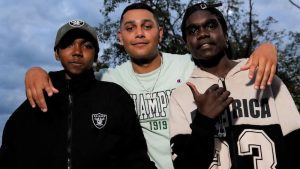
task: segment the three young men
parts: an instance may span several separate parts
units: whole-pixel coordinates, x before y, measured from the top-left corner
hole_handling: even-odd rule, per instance
[[[109,69],[104,72],[103,76],[99,76],[99,79],[114,82],[122,86],[130,95],[134,102],[136,111],[138,115],[147,143],[149,155],[159,169],[169,169],[173,168],[169,141],[168,108],[169,101],[172,90],[185,82],[191,74],[195,66],[191,59],[190,55],[179,55],[160,52],[158,47],[163,35],[163,30],[159,25],[157,17],[152,8],[145,4],[141,3],[135,3],[126,7],[122,14],[120,24],[120,30],[118,36],[126,51],[130,55],[130,60],[114,69]],[[39,106],[46,111],[47,108],[43,98],[43,90],[45,89],[50,96],[57,91],[50,82],[47,73],[39,68],[33,68],[27,73],[26,80],[26,92],[30,103],[35,107],[35,100]],[[259,72],[256,79],[258,86],[265,86],[268,80],[270,82],[275,71],[277,57],[275,48],[268,44],[257,49],[254,56],[252,56],[252,71],[259,65]]]

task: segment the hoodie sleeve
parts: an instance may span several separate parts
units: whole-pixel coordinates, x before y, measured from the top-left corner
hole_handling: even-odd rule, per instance
[[[19,115],[27,115],[28,111],[32,109],[29,105],[29,101],[26,101],[22,103],[22,105],[17,108],[12,114],[7,121],[4,128],[3,133],[2,140],[2,144],[0,148],[0,168],[3,169],[13,169],[17,168],[18,161],[17,158],[17,149],[16,149],[19,138],[19,137],[23,134],[18,131],[18,127],[22,126],[22,124],[18,123],[18,120],[21,120],[25,118]]]
[[[274,96],[276,107],[278,114],[280,124],[284,137],[284,139],[286,147],[289,157],[288,157],[292,162],[293,168],[299,168],[300,164],[299,158],[300,154],[300,145],[299,147],[300,139],[300,115],[291,95],[284,83],[276,76],[273,81],[272,84],[272,89]]]
[[[137,115],[135,111],[135,107],[133,101],[127,92],[123,89],[121,90],[117,90],[116,93],[119,93],[114,97],[118,97],[115,107],[116,107],[118,112],[120,112],[120,118],[122,118],[122,131],[121,138],[122,142],[120,147],[121,147],[123,153],[121,159],[122,157],[122,162],[123,166],[120,166],[120,169],[124,167],[134,169],[156,169],[155,164],[150,159],[147,152],[147,146]]]
[[[202,115],[201,113],[196,110],[190,113],[190,115],[194,114],[194,118],[190,124],[181,107],[176,100],[174,96],[171,96],[170,105],[170,124],[171,142],[172,156],[174,167],[176,169],[183,169],[204,168],[208,168],[212,162],[214,153],[214,130],[215,120],[214,120]]]

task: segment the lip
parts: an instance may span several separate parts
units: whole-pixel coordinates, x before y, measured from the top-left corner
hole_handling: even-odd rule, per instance
[[[147,45],[149,43],[145,41],[140,41],[142,42],[135,42],[131,43],[133,46],[142,47]]]
[[[214,45],[215,45],[215,43],[211,41],[202,41],[197,44],[197,49],[204,48],[208,48]]]
[[[79,66],[83,65],[83,63],[76,61],[73,61],[71,62],[68,63],[75,66]]]

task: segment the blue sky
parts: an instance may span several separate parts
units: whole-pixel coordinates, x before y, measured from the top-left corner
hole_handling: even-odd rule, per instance
[[[25,99],[24,82],[24,76],[27,69],[33,66],[40,66],[48,71],[60,69],[59,63],[55,61],[53,54],[53,47],[56,31],[61,25],[70,20],[75,19],[81,19],[85,20],[93,26],[97,26],[102,19],[99,9],[101,8],[102,0],[53,0],[49,1],[37,0],[28,0],[24,1],[18,0],[0,1],[1,11],[0,20],[1,24],[0,29],[0,95],[0,139],[2,136],[2,132],[4,124],[9,116]],[[300,31],[300,10],[294,7],[286,0],[256,0],[254,6],[255,12],[263,19],[268,16],[272,16],[279,21],[274,28],[277,29],[283,29],[296,31]],[[120,13],[115,15],[119,17]]]

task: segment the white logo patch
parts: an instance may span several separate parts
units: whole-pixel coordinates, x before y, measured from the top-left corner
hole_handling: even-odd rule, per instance
[[[73,20],[69,22],[69,25],[73,27],[81,27],[86,23],[84,21],[80,20]]]
[[[93,123],[96,128],[101,129],[106,125],[107,119],[107,115],[105,114],[98,113],[96,114],[92,114],[92,119]]]

